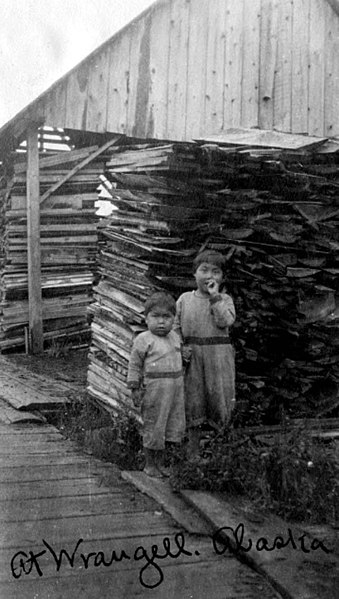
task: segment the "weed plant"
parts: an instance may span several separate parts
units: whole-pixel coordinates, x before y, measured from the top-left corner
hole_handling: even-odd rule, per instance
[[[143,458],[140,433],[137,423],[131,415],[125,414],[113,415],[101,409],[84,394],[83,401],[75,400],[59,411],[56,424],[61,432],[91,453],[97,458],[117,464],[121,469],[138,470],[143,466]]]
[[[252,501],[259,508],[271,511],[288,520],[300,521],[316,524],[333,524],[339,517],[338,464],[336,460],[334,442],[314,438],[305,427],[286,427],[282,433],[270,437],[251,434],[231,425],[219,433],[205,432],[201,445],[199,459],[194,462],[188,461],[184,449],[169,448],[169,461],[172,467],[171,484],[174,490],[186,488],[202,490],[236,496],[243,496]],[[127,414],[112,415],[101,409],[85,396],[78,398],[59,411],[57,425],[61,432],[100,459],[114,463],[122,469],[137,470],[143,467],[142,443],[139,428],[133,417]]]
[[[338,471],[332,442],[315,439],[305,428],[286,429],[281,435],[263,439],[230,427],[216,435],[206,435],[199,458],[196,462],[187,462],[183,454],[177,458],[171,479],[172,486],[177,490],[184,488],[197,489],[237,496],[242,495],[251,500],[260,508],[271,511],[288,520],[300,521],[321,524],[333,524],[338,517]]]

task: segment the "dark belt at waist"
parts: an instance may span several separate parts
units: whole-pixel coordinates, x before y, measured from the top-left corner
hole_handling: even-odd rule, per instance
[[[197,337],[191,336],[193,337],[186,337],[185,340],[185,344],[198,345],[213,345],[230,344],[231,342],[229,337],[224,336],[202,337]]]
[[[144,376],[146,380],[146,378],[150,379],[167,378],[179,378],[183,376],[183,371],[181,370],[179,371],[162,371],[146,372]]]

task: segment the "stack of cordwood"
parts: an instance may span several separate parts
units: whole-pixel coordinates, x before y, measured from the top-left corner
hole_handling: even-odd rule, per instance
[[[72,175],[73,169],[96,150],[98,146],[53,153],[42,152],[39,159],[40,175],[40,198],[61,180],[68,179],[40,203],[41,270],[43,331],[45,348],[54,342],[77,348],[88,346],[91,327],[88,322],[87,308],[92,298],[92,289],[97,257],[97,218],[95,205],[100,175],[103,171],[103,157],[92,162]],[[1,267],[0,348],[2,352],[19,350],[28,345],[28,302],[26,184],[26,154],[15,153],[13,170],[2,179],[2,186],[0,190],[1,214]]]
[[[209,248],[218,250],[225,256],[227,268],[226,289],[234,297],[238,318],[231,332],[236,351],[238,407],[240,422],[255,424],[263,416],[266,422],[275,423],[282,417],[329,416],[337,414],[339,373],[338,358],[338,236],[339,146],[336,140],[311,144],[302,136],[298,149],[267,148],[224,143],[170,144],[164,146],[147,144],[115,149],[107,163],[103,183],[114,207],[112,214],[101,224],[99,232],[101,280],[95,291],[91,312],[93,318],[88,388],[91,395],[116,413],[133,409],[126,385],[128,359],[134,335],[143,329],[143,302],[153,290],[164,289],[176,296],[193,287],[192,260],[199,250]]]

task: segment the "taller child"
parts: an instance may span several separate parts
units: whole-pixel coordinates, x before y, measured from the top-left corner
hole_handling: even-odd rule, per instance
[[[205,420],[217,429],[229,421],[235,402],[235,374],[234,351],[229,338],[229,327],[235,322],[235,310],[232,298],[226,293],[221,291],[221,286],[224,280],[224,258],[220,253],[208,250],[199,254],[195,259],[193,265],[197,287],[195,291],[183,293],[177,301],[177,312],[174,328],[181,336],[185,346],[191,346],[191,361],[186,371],[185,384],[185,399],[186,417],[189,439],[189,449],[190,457],[197,455],[199,449],[200,431],[199,427]]]

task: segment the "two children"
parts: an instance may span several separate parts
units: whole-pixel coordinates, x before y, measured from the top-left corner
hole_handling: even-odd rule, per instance
[[[189,442],[189,458],[198,455],[200,436],[200,425],[206,421],[217,428],[228,422],[235,402],[235,378],[234,351],[229,338],[229,328],[235,321],[235,309],[231,297],[220,290],[223,279],[224,260],[222,255],[213,251],[204,251],[194,259],[194,276],[198,287],[195,291],[182,294],[176,304],[173,298],[163,293],[154,294],[145,304],[145,314],[148,331],[138,335],[133,345],[128,374],[128,385],[132,390],[132,398],[135,405],[141,405],[143,420],[143,442],[146,462],[145,471],[150,476],[164,476],[164,450],[166,441],[180,442],[184,435],[187,422]],[[185,399],[182,359],[186,360],[190,357],[185,376]]]

